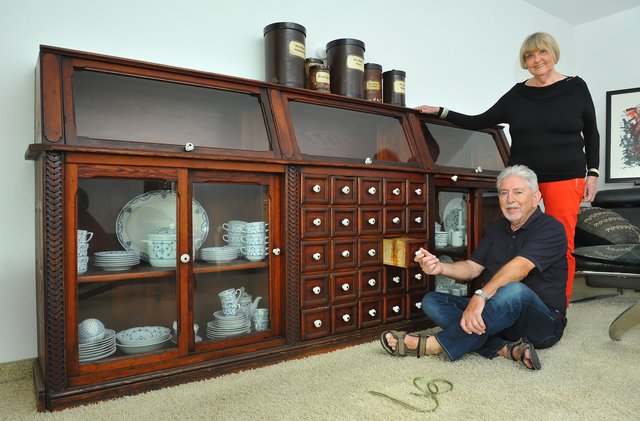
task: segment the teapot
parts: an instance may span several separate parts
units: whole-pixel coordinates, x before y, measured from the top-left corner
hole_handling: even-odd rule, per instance
[[[262,297],[258,296],[252,303],[252,296],[246,293],[240,296],[238,300],[238,304],[244,309],[245,313],[250,320],[253,316],[253,312],[258,306],[258,304]]]

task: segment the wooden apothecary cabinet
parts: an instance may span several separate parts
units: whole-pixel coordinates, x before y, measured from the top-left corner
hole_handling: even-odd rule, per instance
[[[200,379],[373,339],[384,329],[417,329],[433,325],[420,311],[420,300],[434,285],[414,264],[404,268],[383,265],[383,239],[412,237],[433,248],[436,223],[450,225],[464,217],[465,236],[462,245],[448,245],[456,258],[463,258],[496,214],[491,202],[496,173],[504,166],[509,148],[499,127],[471,133],[418,114],[414,110],[238,78],[43,46],[36,69],[36,140],[25,153],[36,167],[38,355],[34,368],[39,408],[51,410]],[[224,318],[220,293],[228,289],[250,298],[254,308],[266,309],[266,323],[250,317]],[[88,343],[79,336],[78,323],[91,317],[102,321],[105,335]],[[121,333],[136,327],[146,335],[152,326],[160,329],[153,336],[133,345],[123,344]],[[78,241],[78,229],[93,233],[89,241]],[[440,202],[454,197],[457,214]],[[476,136],[482,138],[482,148],[474,146]]]

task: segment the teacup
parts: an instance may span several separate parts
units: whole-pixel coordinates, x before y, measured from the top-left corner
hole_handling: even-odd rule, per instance
[[[78,242],[77,247],[77,256],[81,257],[89,255],[88,254],[89,242]]]
[[[265,233],[258,233],[254,234],[248,234],[242,237],[242,242],[247,245],[263,245],[268,243],[268,236],[265,236]]]
[[[87,271],[89,258],[88,256],[80,256],[78,257],[77,258],[77,273],[81,274]]]
[[[237,302],[237,301],[240,296],[242,292],[240,289],[230,288],[223,291],[218,294],[222,302],[223,301],[230,301]]]
[[[268,321],[269,317],[269,315],[268,308],[257,308],[253,310],[252,318],[253,316],[254,321],[258,320],[259,321],[264,321],[264,320]]]
[[[253,222],[250,222],[246,223],[245,228],[245,233],[249,234],[264,233],[269,230],[268,229],[268,223],[267,223],[263,221],[257,221]]]
[[[241,305],[236,302],[230,301],[224,301],[222,304],[222,311],[223,315],[228,316],[232,316],[237,314],[241,307]]]
[[[229,243],[230,244],[234,244],[243,243],[244,234],[240,233],[232,233],[230,232],[229,234],[225,234],[223,235],[223,239],[224,241]]]
[[[245,227],[247,223],[248,222],[237,220],[231,220],[222,224],[222,228],[229,232],[230,233],[245,233]]]
[[[452,231],[451,236],[451,245],[455,247],[459,247],[463,246],[464,242],[464,238],[465,234],[464,231]]]
[[[77,230],[77,240],[79,243],[82,242],[89,242],[93,236],[93,232],[92,232],[85,230]]]

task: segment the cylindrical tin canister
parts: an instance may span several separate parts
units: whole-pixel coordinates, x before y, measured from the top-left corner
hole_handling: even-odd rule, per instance
[[[305,27],[296,23],[288,22],[279,22],[268,25],[264,29],[265,53],[265,81],[279,84],[303,88],[305,83],[305,68],[306,48],[305,43],[306,35],[306,31]]]
[[[382,66],[374,63],[365,63],[364,68],[364,99],[375,102],[382,102]]]
[[[406,91],[405,86],[406,73],[403,71],[393,69],[382,74],[383,78],[383,102],[394,105],[405,106],[405,95]]]
[[[330,87],[330,74],[329,67],[324,65],[317,65],[309,67],[309,73],[310,77],[309,80],[310,85],[310,89],[323,92],[331,92]]]
[[[305,88],[309,89],[310,88],[309,75],[309,69],[314,66],[319,65],[324,65],[324,64],[323,60],[315,58],[307,58],[305,61]]]
[[[357,98],[363,98],[364,70],[364,58],[365,44],[361,40],[346,38],[333,40],[326,45],[327,63],[331,71],[331,92],[337,94]]]

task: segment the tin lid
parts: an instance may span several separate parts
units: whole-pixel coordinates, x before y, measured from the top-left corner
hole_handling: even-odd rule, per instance
[[[305,62],[308,64],[324,64],[324,62],[322,59],[314,58],[306,58]]]
[[[264,35],[273,30],[280,29],[292,29],[301,32],[306,36],[306,28],[299,24],[291,22],[277,22],[266,26],[264,29],[263,34]]]
[[[382,70],[382,66],[380,64],[372,63],[365,63],[364,65],[365,69],[369,69]]]
[[[406,72],[404,71],[393,69],[383,73],[383,76],[388,75],[392,76],[397,76],[406,77]]]
[[[355,45],[361,47],[364,51],[365,49],[365,43],[359,40],[350,38],[341,38],[343,39],[338,39],[331,41],[326,45],[326,49],[328,50],[333,47],[340,45]]]

